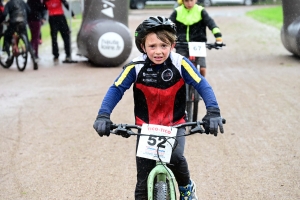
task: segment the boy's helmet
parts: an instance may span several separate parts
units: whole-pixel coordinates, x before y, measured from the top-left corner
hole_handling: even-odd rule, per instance
[[[164,29],[176,34],[176,26],[174,22],[167,18],[162,16],[152,16],[142,22],[137,28],[135,32],[135,42],[136,46],[140,52],[145,53],[141,47],[141,43],[143,38],[148,34],[150,30],[159,29]]]

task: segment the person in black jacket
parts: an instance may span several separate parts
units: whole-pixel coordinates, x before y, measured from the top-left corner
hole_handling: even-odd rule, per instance
[[[211,31],[216,39],[216,45],[222,47],[223,44],[222,39],[222,35],[220,30],[213,19],[209,16],[208,12],[201,6],[196,4],[198,0],[184,0],[177,2],[182,4],[174,10],[170,17],[171,20],[176,24],[177,28],[177,34],[179,45],[177,43],[176,47],[176,52],[188,58],[189,58],[189,52],[188,45],[180,44],[180,42],[207,42],[206,31],[207,26]],[[205,57],[196,57],[196,64],[200,64],[200,72],[202,76],[206,76],[206,64]]]
[[[31,44],[34,51],[34,55],[37,60],[38,58],[38,49],[40,37],[41,27],[42,23],[46,20],[46,15],[47,11],[43,4],[41,0],[28,0],[27,3],[31,10],[31,11],[28,16],[28,23],[31,33]]]
[[[9,24],[7,29],[4,34],[4,48],[7,53],[9,57],[7,61],[9,61],[12,59],[12,55],[10,55],[9,49],[10,43],[11,45],[12,37],[13,33],[17,31],[17,27],[19,30],[19,34],[24,34],[27,38],[28,41],[28,36],[26,28],[28,14],[30,13],[30,9],[28,5],[22,0],[11,0],[9,1],[8,1],[4,8],[4,10],[3,15],[1,19],[1,24],[5,19],[8,14],[9,16]]]

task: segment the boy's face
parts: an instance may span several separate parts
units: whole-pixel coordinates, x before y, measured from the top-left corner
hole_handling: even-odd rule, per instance
[[[189,9],[193,8],[197,1],[198,0],[183,0],[183,3],[186,9],[187,7],[188,11]]]
[[[158,39],[156,34],[155,33],[152,33],[148,34],[145,41],[145,45],[144,47],[142,46],[143,49],[146,53],[148,57],[153,63],[157,64],[161,64],[168,58],[170,53],[174,47],[176,45],[174,44],[172,45],[165,43]]]

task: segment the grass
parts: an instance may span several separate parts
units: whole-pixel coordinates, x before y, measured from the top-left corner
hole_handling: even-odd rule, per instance
[[[282,6],[275,6],[277,7],[265,8],[264,8],[247,12],[246,15],[251,17],[261,22],[278,28],[280,30],[283,24],[283,15]]]

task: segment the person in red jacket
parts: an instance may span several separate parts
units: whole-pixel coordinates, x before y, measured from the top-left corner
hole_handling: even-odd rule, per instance
[[[71,58],[71,54],[70,35],[70,30],[65,16],[64,13],[62,5],[63,4],[68,11],[69,9],[69,5],[67,1],[65,0],[44,0],[44,4],[48,11],[51,36],[52,42],[52,52],[54,56],[54,62],[58,64],[59,52],[57,40],[57,34],[59,31],[63,39],[66,58],[64,62],[67,63],[73,62]],[[75,16],[72,10],[72,17],[74,17]]]

